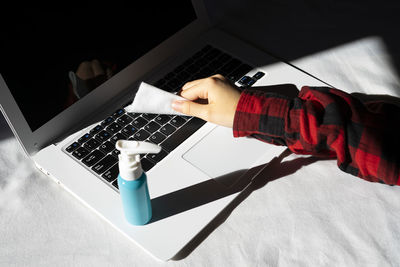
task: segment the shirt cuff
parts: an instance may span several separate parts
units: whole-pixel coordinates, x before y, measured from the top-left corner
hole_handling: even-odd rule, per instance
[[[233,137],[239,137],[248,136],[254,134],[258,134],[267,135],[273,137],[283,137],[285,128],[285,123],[289,106],[288,104],[289,100],[287,97],[274,93],[269,93],[258,90],[245,89],[241,94],[235,113],[233,125]]]

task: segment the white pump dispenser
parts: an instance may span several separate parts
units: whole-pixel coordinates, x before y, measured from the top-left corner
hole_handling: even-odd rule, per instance
[[[126,180],[129,181],[135,180],[140,178],[143,172],[141,165],[140,158],[139,154],[156,153],[160,153],[161,147],[157,145],[151,143],[138,141],[118,140],[116,144],[116,148],[121,152],[119,156],[119,168],[121,177]]]
[[[117,140],[116,148],[121,152],[119,156],[119,167],[120,173],[117,178],[119,191],[122,201],[123,208],[125,216],[128,222],[134,225],[143,225],[149,222],[152,216],[152,210],[150,197],[147,182],[147,175],[143,172],[140,160],[140,154],[151,153],[160,153],[161,147],[151,143],[136,141]]]

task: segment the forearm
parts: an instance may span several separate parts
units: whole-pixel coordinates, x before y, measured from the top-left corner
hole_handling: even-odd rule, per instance
[[[399,142],[393,131],[394,120],[399,121],[400,109],[391,107],[389,120],[387,110],[377,109],[373,111],[352,96],[336,89],[303,87],[298,97],[290,98],[281,95],[252,90],[245,90],[241,95],[236,111],[233,128],[234,136],[253,136],[266,142],[288,146],[291,151],[300,154],[309,154],[327,157],[337,157],[338,166],[342,170],[369,181],[382,182],[389,184],[399,184],[399,171],[400,159],[394,151],[398,146]]]

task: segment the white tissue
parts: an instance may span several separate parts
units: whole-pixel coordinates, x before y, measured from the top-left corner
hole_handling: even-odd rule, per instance
[[[143,81],[140,85],[132,104],[125,107],[125,111],[132,113],[146,113],[163,114],[167,114],[182,115],[182,114],[172,109],[171,105],[174,100],[186,100],[179,96],[162,90],[154,86],[148,84]]]

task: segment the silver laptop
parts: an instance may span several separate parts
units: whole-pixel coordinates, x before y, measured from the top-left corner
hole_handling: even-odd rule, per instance
[[[275,147],[250,138],[234,139],[231,130],[192,117],[126,113],[122,108],[133,100],[139,83],[144,81],[171,92],[177,92],[185,82],[219,73],[224,75],[240,88],[288,81],[288,76],[298,80],[311,80],[307,75],[283,63],[277,63],[270,69],[261,67],[276,63],[275,59],[222,31],[211,27],[203,2],[186,0],[174,7],[172,2],[158,2],[156,7],[144,4],[133,9],[119,7],[96,11],[91,9],[67,7],[64,13],[50,12],[41,13],[38,9],[20,10],[9,23],[10,27],[2,54],[0,85],[0,102],[2,112],[23,148],[41,170],[131,240],[158,259],[165,260],[173,258],[235,198],[251,179],[240,182],[253,167],[262,166],[283,151],[283,147]],[[125,221],[116,182],[118,172],[115,142],[119,139],[143,140],[159,144],[163,149],[159,155],[142,155],[143,167],[147,173],[154,218],[145,226],[132,226]]]

